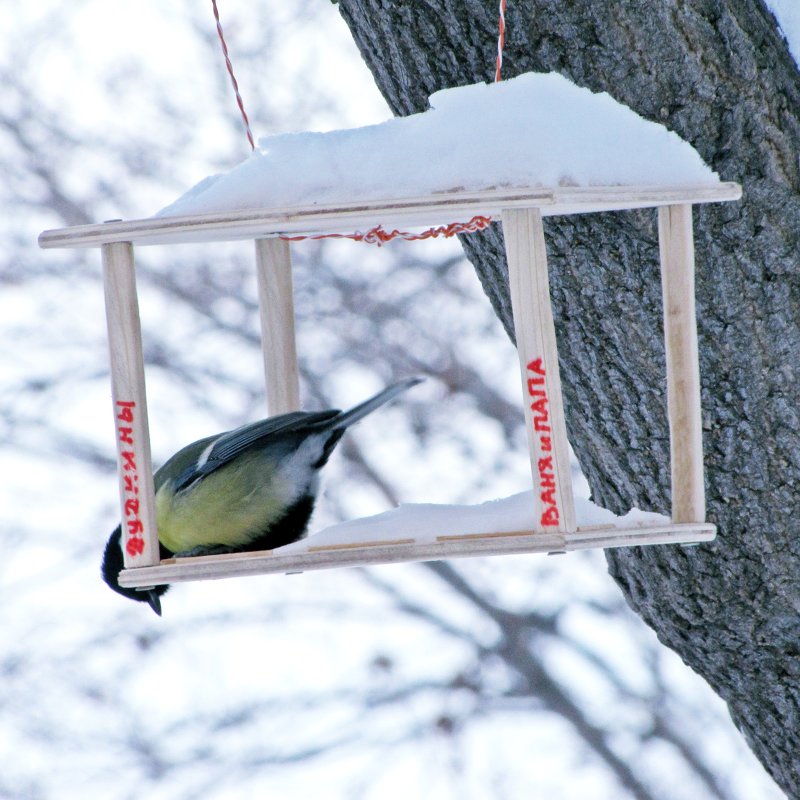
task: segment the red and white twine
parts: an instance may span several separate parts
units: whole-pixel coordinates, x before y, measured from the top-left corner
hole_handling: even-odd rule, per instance
[[[501,81],[501,74],[505,36],[505,31],[506,27],[505,22],[506,0],[500,0],[499,7],[499,27],[496,62],[495,82]]]
[[[467,222],[457,222],[433,228],[417,233],[396,230],[386,231],[380,224],[365,232],[357,232],[350,234],[334,234],[301,235],[295,236],[283,235],[278,238],[288,241],[316,240],[328,238],[345,239],[372,244],[379,246],[398,238],[407,241],[415,241],[442,236],[447,239],[461,233],[470,233],[483,230],[492,222],[491,217],[477,215]]]
[[[246,134],[252,150],[255,150],[255,144],[249,121],[234,73],[232,63],[230,59],[226,42],[224,36],[216,0],[212,0],[212,5],[216,26],[224,57],[227,70],[230,76],[238,106],[245,125]]]
[[[350,234],[329,234],[286,236],[279,237],[287,241],[314,240],[329,238],[350,239],[356,241],[374,244],[380,246],[397,238],[407,241],[415,241],[441,236],[448,238],[461,233],[470,233],[483,230],[492,222],[491,217],[477,215],[467,222],[456,222],[426,230],[419,233],[414,233],[396,230],[386,231],[380,224],[365,232],[357,232]],[[216,0],[212,0],[213,11],[220,43],[239,109],[245,125],[246,134],[252,150],[256,149],[249,121],[234,73],[223,32]],[[505,16],[507,0],[499,0],[499,25],[495,75],[494,82],[500,82],[506,29]]]

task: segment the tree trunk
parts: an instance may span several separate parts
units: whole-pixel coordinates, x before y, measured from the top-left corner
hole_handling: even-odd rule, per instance
[[[800,798],[800,538],[796,534],[797,486],[800,481],[800,286],[797,280],[800,241],[800,74],[772,17],[760,0],[649,0],[610,4],[595,0],[509,0],[503,77],[530,71],[555,71],[595,91],[606,91],[644,117],[664,124],[690,142],[722,178],[743,184],[743,202],[696,208],[697,285],[708,517],[720,527],[717,542],[692,548],[652,547],[607,552],[610,570],[635,610],[727,701],[733,718],[768,771],[788,795]],[[660,291],[654,210],[547,220],[553,298],[570,438],[597,502],[619,513],[633,505],[669,513],[669,472]],[[340,10],[390,107],[398,116],[425,110],[428,95],[437,89],[493,79],[499,13],[496,0],[403,0],[340,0]],[[464,247],[509,335],[513,332],[501,233],[494,225],[488,233],[463,238]]]

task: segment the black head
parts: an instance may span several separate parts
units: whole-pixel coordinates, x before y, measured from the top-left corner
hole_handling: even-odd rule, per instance
[[[124,563],[121,542],[121,526],[117,526],[109,538],[105,550],[102,563],[102,576],[107,585],[116,592],[132,600],[148,603],[155,613],[161,617],[161,609],[160,598],[169,588],[169,584],[162,584],[146,590],[140,590],[120,586],[118,579],[119,573],[124,567]]]

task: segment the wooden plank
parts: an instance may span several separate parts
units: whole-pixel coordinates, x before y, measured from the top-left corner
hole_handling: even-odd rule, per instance
[[[256,239],[255,245],[258,288],[262,336],[262,345],[266,382],[268,412],[269,416],[300,410],[299,380],[296,348],[291,256],[289,242],[278,239]]]
[[[126,568],[157,564],[160,559],[155,517],[155,505],[140,323],[136,285],[133,247],[129,242],[103,245],[102,252],[105,298],[110,356],[112,397],[117,444],[123,551]]]
[[[629,528],[617,528],[610,530],[604,527],[596,529],[588,529],[565,535],[565,549],[569,552],[587,549],[658,545],[663,544],[693,544],[711,541],[716,537],[716,527],[708,523],[693,523],[680,525],[645,526]]]
[[[510,531],[487,533],[477,533],[463,534],[441,535],[436,537],[436,540],[441,542],[452,541],[464,541],[481,539],[526,536],[531,536],[532,530],[525,530],[523,531]]]
[[[631,187],[620,186],[608,187],[559,187],[554,190],[553,205],[542,208],[542,216],[550,216],[656,207],[684,203],[694,204],[731,201],[740,199],[742,191],[741,186],[735,183],[722,183],[715,185],[656,187],[635,186]]]
[[[481,538],[449,538],[443,541],[378,546],[372,543],[368,546],[282,555],[280,550],[251,553],[245,558],[231,559],[224,556],[210,556],[166,562],[156,566],[125,570],[120,575],[120,585],[130,587],[265,574],[300,572],[324,569],[470,557],[480,557],[519,554],[547,554],[552,552],[658,544],[694,543],[712,540],[716,533],[715,526],[707,524],[660,525],[641,528],[589,529],[576,533],[534,533],[513,537],[497,537],[490,533]]]
[[[502,208],[539,207],[544,216],[660,206],[667,204],[716,202],[735,200],[741,196],[741,187],[733,182],[705,185],[580,187],[529,187],[443,192],[431,196],[334,203],[320,203],[302,207],[279,207],[231,211],[179,217],[155,217],[137,220],[88,225],[45,231],[38,238],[42,248],[93,247],[107,243],[127,241],[140,245],[238,240],[280,235],[344,233],[370,229],[376,225],[425,227],[467,220],[476,215],[499,217]]]
[[[313,546],[309,544],[308,548],[308,552],[318,552],[377,547],[394,547],[400,545],[405,545],[414,544],[415,540],[412,538],[405,538],[394,540],[384,540],[364,541]]]
[[[251,558],[255,555],[263,556],[272,554],[273,550],[263,550],[261,551],[254,551],[227,553],[223,553],[211,555],[187,557],[177,556],[166,559],[162,559],[159,563],[163,565],[185,563],[191,562],[196,564],[205,561],[239,560]]]
[[[520,363],[526,426],[530,451],[534,496],[534,524],[537,530],[566,532],[575,530],[576,526],[568,444],[563,406],[556,340],[550,297],[547,261],[541,213],[536,209],[508,209],[501,212],[509,272],[509,284],[514,320],[516,342]]]
[[[672,502],[672,521],[678,523],[701,522],[705,520],[705,502],[699,366],[695,308],[694,251],[691,204],[659,208],[659,232],[663,301],[671,464]]]

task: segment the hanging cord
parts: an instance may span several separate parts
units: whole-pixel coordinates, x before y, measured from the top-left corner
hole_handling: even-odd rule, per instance
[[[316,240],[327,238],[350,239],[356,241],[374,244],[380,246],[397,238],[407,241],[415,241],[442,236],[448,238],[461,233],[470,233],[483,230],[493,221],[491,217],[477,215],[467,222],[456,222],[415,233],[396,230],[386,231],[380,224],[365,232],[357,232],[350,234],[327,234],[290,236],[286,235],[277,237],[287,241]],[[218,33],[228,72],[234,89],[237,102],[246,127],[247,137],[252,149],[256,150],[249,122],[234,74],[221,24],[216,0],[211,0]],[[495,82],[500,82],[505,36],[505,22],[506,0],[499,0],[499,28],[495,76]]]
[[[499,27],[495,76],[495,82],[500,82],[505,38],[505,22],[506,0],[500,0],[499,9]]]
[[[228,73],[229,73],[234,90],[236,99],[245,125],[247,138],[252,150],[255,150],[255,144],[249,121],[234,73],[232,64],[229,55],[221,24],[216,0],[212,0],[212,6],[218,34]]]

